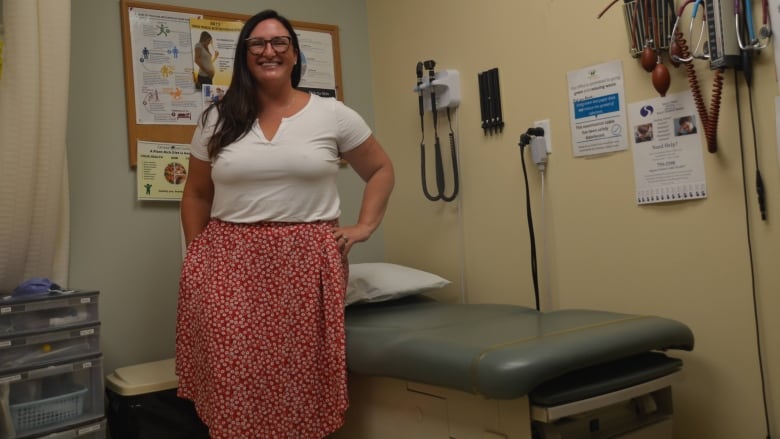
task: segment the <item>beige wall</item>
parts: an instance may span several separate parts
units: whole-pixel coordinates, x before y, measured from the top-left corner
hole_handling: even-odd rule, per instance
[[[635,186],[631,150],[589,159],[572,157],[566,72],[614,60],[622,61],[628,103],[655,97],[649,76],[630,55],[620,3],[600,19],[595,18],[607,2],[537,1],[396,0],[366,0],[377,132],[395,163],[399,180],[385,224],[386,260],[431,270],[455,281],[440,297],[456,301],[464,291],[469,302],[505,302],[533,306],[528,233],[518,138],[535,120],[550,119],[553,148],[545,181],[545,209],[542,213],[539,172],[529,167],[543,291],[554,308],[588,308],[661,315],[688,323],[697,337],[693,353],[675,353],[685,360],[685,379],[675,388],[676,436],[682,438],[732,439],[765,437],[765,426],[747,230],[752,234],[758,309],[771,420],[780,419],[780,297],[780,272],[776,269],[780,248],[780,197],[773,102],[777,92],[771,51],[764,51],[757,60],[754,99],[759,156],[769,202],[768,222],[758,220],[754,185],[754,160],[748,119],[743,123],[748,207],[746,213],[733,71],[726,73],[719,133],[720,152],[703,156],[710,196],[705,200],[665,205],[637,206],[633,200]],[[462,193],[459,205],[427,202],[420,191],[419,148],[420,134],[414,71],[417,60],[436,59],[438,69],[458,69],[462,84],[462,104],[455,114],[460,147]],[[484,136],[480,124],[477,73],[499,67],[505,128],[502,135]],[[672,71],[672,93],[687,89],[688,85],[682,69]],[[699,71],[708,104],[712,73],[705,68]],[[739,89],[743,116],[747,115],[747,91],[742,80]],[[432,130],[428,114],[427,144],[431,152]],[[446,118],[440,118],[440,134],[446,139]]]
[[[71,240],[70,285],[75,288],[100,289],[101,337],[107,373],[117,367],[173,357],[177,285],[181,259],[178,202],[136,202],[136,171],[129,169],[119,0],[72,0],[72,54],[68,132],[68,155],[71,184]],[[370,82],[365,4],[362,0],[343,0],[335,4],[312,0],[289,2],[278,0],[252,3],[241,0],[163,0],[152,3],[185,6],[251,15],[264,8],[275,8],[281,13],[294,20],[338,25],[341,42],[342,76],[345,102],[364,116],[371,125],[374,121]],[[355,221],[363,183],[346,167],[339,176],[339,185],[343,200],[343,217],[345,221]],[[349,259],[354,262],[383,260],[383,236],[380,229],[371,241],[355,247]]]
[[[606,2],[430,0],[426,1],[343,0],[338,2],[269,0],[261,5],[249,5],[242,0],[162,2],[249,14],[262,7],[275,7],[293,19],[339,25],[346,102],[376,124],[378,135],[396,164],[398,182],[385,225],[385,241],[354,255],[359,260],[385,259],[435,271],[454,281],[442,297],[455,301],[465,292],[470,302],[507,302],[533,306],[524,193],[517,140],[532,121],[550,118],[554,145],[545,182],[545,213],[540,212],[540,176],[529,167],[537,233],[547,231],[547,259],[540,257],[543,294],[550,293],[553,307],[582,307],[668,316],[690,324],[697,337],[696,349],[685,358],[686,378],[675,390],[678,438],[763,437],[764,425],[746,228],[751,227],[763,350],[772,420],[780,419],[780,345],[778,338],[780,231],[775,223],[780,216],[780,177],[775,146],[773,98],[777,93],[770,51],[763,52],[756,67],[755,105],[761,164],[769,201],[769,222],[756,220],[751,125],[744,123],[750,221],[746,225],[733,74],[727,74],[720,128],[720,153],[704,157],[710,195],[707,200],[672,205],[637,207],[633,202],[633,164],[630,151],[592,159],[574,159],[571,155],[566,72],[617,59],[623,62],[628,103],[654,96],[648,76],[628,54],[624,27],[618,5],[598,21],[595,17]],[[180,255],[176,205],[135,202],[135,171],[128,169],[118,0],[73,0],[73,30],[68,143],[71,179],[72,227],[71,286],[101,289],[102,337],[107,369],[172,356],[176,288]],[[463,103],[454,116],[461,152],[462,204],[429,203],[421,196],[419,176],[419,130],[413,72],[416,61],[430,58],[461,73]],[[506,126],[503,134],[485,138],[480,127],[476,73],[499,66]],[[349,211],[357,204],[355,180],[348,173],[341,177]],[[681,71],[673,71],[672,93],[687,86]],[[710,89],[711,73],[701,71],[705,91]],[[744,85],[740,87],[744,116],[748,99]],[[440,118],[440,135],[446,140],[446,118]],[[430,121],[427,144],[432,145]]]

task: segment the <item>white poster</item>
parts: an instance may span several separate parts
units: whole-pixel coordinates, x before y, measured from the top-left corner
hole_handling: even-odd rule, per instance
[[[165,11],[151,10],[132,7],[129,12],[129,16],[135,98],[136,122],[142,124],[193,125],[202,107],[202,96],[194,89],[192,48],[189,19],[198,15]]]
[[[680,201],[707,198],[707,186],[704,170],[702,132],[692,93],[689,91],[629,104],[629,122],[631,127],[636,187],[636,204],[645,204]]]
[[[333,53],[334,53],[332,37],[329,33],[300,30],[297,32],[302,60],[302,75],[299,87],[314,94],[327,97],[336,97],[335,63]]]
[[[620,60],[567,73],[568,80],[571,120],[572,146],[574,157],[586,156],[624,150],[628,148],[625,125],[625,108],[623,74]]]

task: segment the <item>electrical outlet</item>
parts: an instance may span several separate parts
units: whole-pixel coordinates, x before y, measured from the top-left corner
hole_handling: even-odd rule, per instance
[[[544,132],[545,145],[547,154],[552,154],[552,146],[550,125],[550,121],[551,120],[547,119],[539,121],[535,121],[533,124],[534,127],[539,127],[543,128]]]

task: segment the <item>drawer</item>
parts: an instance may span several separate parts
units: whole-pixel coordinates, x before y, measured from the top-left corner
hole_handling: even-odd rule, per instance
[[[28,369],[57,362],[62,362],[100,353],[99,336],[99,325],[88,326],[8,338],[0,338],[0,373],[24,368]]]
[[[34,436],[36,439],[105,439],[107,436],[108,428],[106,419],[102,419],[97,421],[92,421],[88,423],[70,427],[40,436]],[[33,437],[33,436],[29,436],[30,439]],[[27,439],[28,437],[23,438]]]
[[[28,437],[35,437],[102,418],[104,415],[102,357],[86,357],[73,362],[61,363],[48,366],[0,376],[0,437],[10,439]]]
[[[0,300],[0,338],[6,338],[43,331],[53,330],[98,323],[98,291],[75,291],[70,293],[56,294],[45,294],[34,296],[17,298],[7,297]]]

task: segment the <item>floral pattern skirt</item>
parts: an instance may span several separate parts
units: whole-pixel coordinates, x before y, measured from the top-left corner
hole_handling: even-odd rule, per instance
[[[176,372],[179,378],[179,396],[193,401],[212,438],[237,439],[262,438],[322,438],[338,429],[342,424],[347,405],[344,318],[344,297],[348,273],[347,260],[341,254],[332,233],[335,222],[234,224],[212,219],[204,230],[189,244],[180,279],[176,333]]]

